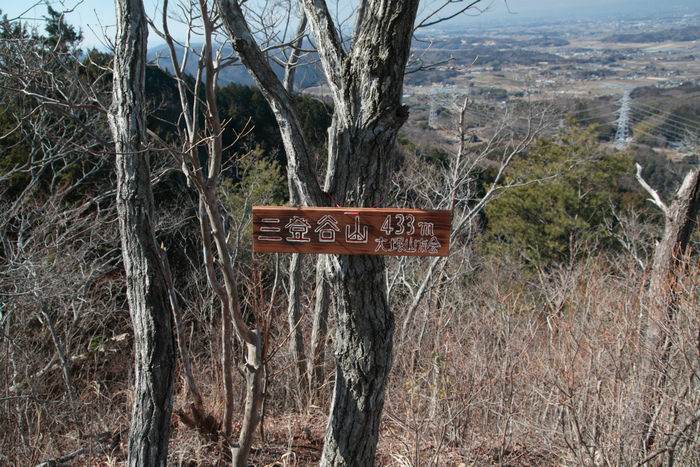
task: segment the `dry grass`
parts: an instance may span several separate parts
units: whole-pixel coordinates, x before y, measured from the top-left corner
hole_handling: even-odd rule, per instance
[[[637,369],[645,351],[642,338],[646,319],[645,273],[599,257],[560,271],[552,271],[545,281],[532,282],[516,268],[489,266],[433,289],[422,305],[405,340],[394,342],[395,359],[387,395],[377,459],[378,466],[496,465],[501,466],[634,465],[653,453],[640,447],[640,381]],[[41,338],[21,338],[13,327],[11,344],[6,338],[2,346],[2,386],[0,448],[2,465],[33,465],[87,447],[70,465],[118,465],[123,464],[129,401],[130,342],[124,340],[115,351],[96,353],[72,366],[80,399],[70,406],[57,368],[38,381],[29,377],[40,359],[50,360],[51,346],[41,345]],[[672,447],[677,465],[690,465],[700,454],[697,413],[700,408],[698,373],[698,264],[691,264],[680,282],[678,313],[666,329],[673,342],[657,416],[660,435],[652,461],[662,461]],[[296,394],[291,367],[271,379],[262,439],[258,437],[250,461],[255,466],[317,466],[322,447],[330,390],[321,405],[302,413],[294,412]],[[209,442],[174,419],[170,454],[173,466],[224,466],[227,451],[221,442]],[[197,370],[211,413],[221,414],[217,365],[215,339],[197,335],[204,330],[195,326],[192,339]],[[12,377],[13,362],[25,377],[19,399],[13,396]],[[282,350],[270,365],[271,374],[289,366],[289,356]],[[179,386],[175,401],[176,408],[185,405],[185,389]],[[548,305],[554,302],[563,304],[555,314]],[[333,362],[329,360],[326,367],[330,378]]]
[[[618,271],[601,258],[573,267],[564,275],[551,273],[546,291],[529,284],[522,276],[504,275],[496,269],[480,271],[478,285],[444,290],[443,306],[425,311],[412,328],[420,332],[396,344],[396,360],[386,416],[390,441],[385,438],[384,446],[391,445],[394,457],[404,459],[392,465],[563,465],[633,465],[647,455],[641,447],[640,418],[642,414],[639,366],[645,351],[642,338],[646,315],[643,271]],[[683,298],[676,317],[666,328],[673,342],[673,355],[666,369],[667,380],[659,413],[659,422],[665,435],[655,449],[668,449],[674,434],[687,423],[676,447],[687,460],[698,455],[697,420],[690,424],[698,410],[698,320],[697,316],[696,269],[684,278]],[[566,290],[562,308],[553,315],[544,295]]]

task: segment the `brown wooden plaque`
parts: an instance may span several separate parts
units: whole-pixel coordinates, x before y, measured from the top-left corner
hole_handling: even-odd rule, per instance
[[[447,256],[449,252],[449,242],[451,223],[451,211],[375,208],[307,208],[259,206],[253,208],[253,247],[255,252],[271,252],[327,254],[431,256]]]

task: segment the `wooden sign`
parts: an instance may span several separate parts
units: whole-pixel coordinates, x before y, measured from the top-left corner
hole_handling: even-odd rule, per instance
[[[448,256],[451,219],[451,211],[372,208],[310,208],[253,206],[253,248],[255,252],[266,252],[367,255],[444,256]]]

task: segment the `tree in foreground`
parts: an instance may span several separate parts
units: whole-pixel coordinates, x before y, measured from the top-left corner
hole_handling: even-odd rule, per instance
[[[251,6],[241,1],[216,0],[217,5],[234,49],[269,102],[279,124],[287,157],[290,188],[297,196],[301,206],[330,206],[334,202],[341,206],[370,207],[380,205],[386,196],[390,174],[394,167],[394,147],[398,132],[408,117],[408,107],[401,104],[404,76],[409,58],[419,1],[362,1],[357,6],[351,40],[346,40],[340,24],[335,24],[326,1],[300,1],[334,104],[333,122],[329,130],[328,163],[323,188],[314,171],[310,153],[292,97],[271,67],[267,54],[262,51],[249,23]],[[336,365],[335,389],[322,457],[321,465],[373,466],[387,381],[392,362],[394,319],[387,296],[384,259],[380,257],[339,255],[327,257],[325,274],[330,280],[336,319],[335,351]],[[441,20],[438,12],[422,24]],[[479,1],[463,4],[465,10]]]
[[[129,464],[133,466],[166,466],[175,376],[175,346],[172,329],[172,316],[159,247],[156,242],[154,227],[154,203],[151,188],[144,95],[147,39],[147,23],[141,0],[116,0],[117,36],[115,42],[113,100],[109,118],[110,126],[115,143],[117,180],[117,205],[122,244],[122,254],[127,280],[127,292],[134,334],[135,376],[132,415],[129,438]]]
[[[679,409],[675,406],[670,408],[665,404],[672,354],[675,338],[671,330],[677,317],[681,313],[682,277],[689,264],[687,253],[692,234],[695,230],[700,209],[700,168],[695,167],[688,171],[669,204],[665,203],[657,192],[643,178],[641,165],[637,164],[637,180],[651,197],[650,201],[662,211],[664,222],[663,233],[655,248],[650,272],[647,320],[644,339],[645,349],[644,361],[640,372],[641,376],[642,394],[639,410],[641,440],[640,444],[646,459],[663,459],[667,465],[673,465],[678,437],[665,435],[661,414],[665,411],[678,418]],[[700,419],[700,410],[686,416],[688,423],[680,430],[681,435]],[[700,350],[700,334],[698,334],[698,347]]]
[[[199,224],[208,284],[216,295],[221,307],[221,358],[224,393],[224,416],[220,423],[205,412],[202,396],[196,384],[187,351],[175,292],[171,285],[171,301],[177,321],[179,345],[191,400],[190,407],[191,418],[180,417],[188,424],[213,437],[217,437],[219,426],[225,438],[230,439],[233,430],[234,398],[233,374],[234,364],[234,333],[246,350],[245,363],[240,366],[246,380],[246,396],[238,443],[232,445],[232,462],[237,467],[246,467],[255,433],[262,416],[264,367],[263,362],[263,343],[260,332],[247,324],[241,308],[238,283],[234,266],[235,254],[229,251],[226,218],[221,212],[219,191],[226,163],[223,133],[224,129],[217,104],[217,75],[233,60],[221,58],[222,49],[216,50],[216,34],[219,26],[206,1],[201,0],[182,9],[189,18],[189,27],[196,23],[202,30],[189,34],[199,34],[204,43],[200,53],[188,48],[187,53],[197,58],[198,70],[196,76],[188,78],[183,73],[188,61],[188,54],[180,61],[177,57],[175,42],[169,31],[168,18],[168,2],[164,2],[161,36],[168,44],[181,104],[181,119],[184,123],[183,135],[177,148],[170,148],[182,171],[196,191],[199,199]],[[239,220],[238,238],[244,223]]]

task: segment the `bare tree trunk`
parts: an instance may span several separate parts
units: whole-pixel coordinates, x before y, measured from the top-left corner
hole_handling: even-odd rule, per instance
[[[662,207],[665,217],[665,226],[663,236],[655,249],[650,280],[650,289],[656,299],[662,298],[666,295],[669,279],[674,275],[688,244],[691,235],[696,225],[698,212],[700,208],[700,169],[696,169],[689,172],[674,197],[670,207]]]
[[[302,15],[297,26],[296,35],[293,41],[291,54],[285,68],[285,73],[283,81],[283,86],[290,95],[294,95],[294,83],[298,64],[301,50],[303,43],[304,35],[308,22],[305,14]]]
[[[70,365],[64,351],[64,347],[59,338],[54,325],[47,305],[43,300],[40,304],[40,321],[49,328],[56,351],[61,364],[64,378],[70,403],[73,404],[77,396],[77,392],[73,382],[70,370]]]
[[[145,120],[144,98],[147,35],[146,19],[141,0],[115,0],[117,27],[117,37],[115,43],[113,100],[109,120],[116,147],[117,200],[122,246],[122,253],[127,279],[127,292],[134,331],[135,381],[131,424],[129,438],[129,466],[166,466],[173,403],[175,352],[172,317],[167,289],[154,230],[154,205],[151,187]]]
[[[262,416],[263,392],[263,375],[264,369],[262,359],[262,344],[260,335],[257,330],[251,330],[248,337],[253,341],[247,344],[247,357],[244,365],[245,369],[246,383],[246,401],[243,420],[238,445],[233,448],[233,465],[236,467],[246,467],[248,464],[247,460],[252,446],[254,435]]]
[[[326,257],[323,255],[318,257],[316,273],[316,289],[315,298],[316,298],[310,346],[310,350],[311,354],[308,363],[307,373],[309,378],[309,404],[316,404],[320,402],[320,392],[321,386],[325,378],[324,364],[325,358],[325,347],[327,339],[328,325],[328,319],[330,303],[330,286],[326,276]]]
[[[311,30],[315,37],[336,105],[332,124],[329,133],[329,159],[326,188],[341,206],[371,207],[383,202],[396,137],[399,130],[408,117],[408,108],[401,105],[403,74],[409,54],[414,21],[418,5],[417,1],[367,3],[362,18],[357,17],[353,51],[348,55],[344,54],[337,39],[324,23],[324,11],[317,11],[318,3],[304,2]],[[336,386],[320,466],[370,466],[374,463],[386,385],[392,362],[394,318],[388,302],[384,259],[380,257],[350,256],[331,256],[329,269],[336,323]]]
[[[368,207],[381,203],[386,191],[388,174],[398,131],[408,117],[408,108],[402,105],[403,81],[419,0],[379,2],[363,2],[355,21],[355,35],[350,52],[346,50],[325,2],[317,0],[304,0],[302,4],[314,38],[335,106],[333,123],[329,131],[329,161],[324,190],[345,206]],[[336,390],[321,465],[373,466],[387,378],[392,364],[392,339],[394,320],[387,300],[384,260],[378,257],[350,256],[332,256],[329,276],[333,291],[333,300],[337,323],[336,340]],[[290,95],[275,75],[246,23],[238,1],[217,0],[217,4],[235,50],[270,104],[278,121],[288,160],[288,179],[304,205],[325,205],[330,201],[317,182],[304,135]]]
[[[200,197],[200,224],[208,282],[221,301],[222,319],[222,365],[224,377],[225,407],[223,428],[227,438],[232,434],[233,410],[233,379],[232,374],[233,356],[232,341],[234,332],[247,349],[246,362],[240,367],[247,380],[247,396],[243,423],[237,445],[231,446],[233,465],[237,467],[246,466],[254,435],[261,418],[261,409],[264,395],[262,391],[263,362],[261,338],[259,332],[248,327],[241,312],[237,280],[233,266],[233,260],[228,248],[224,222],[218,203],[218,188],[222,172],[223,144],[222,136],[223,128],[217,106],[217,76],[221,63],[214,56],[214,34],[217,27],[218,13],[210,14],[208,1],[198,0],[197,5],[199,12],[190,11],[202,25],[204,45],[199,60],[199,70],[195,80],[195,89],[203,89],[202,100],[196,99],[190,107],[183,73],[185,58],[182,65],[178,64],[174,42],[168,31],[167,24],[168,12],[167,5],[163,9],[163,35],[172,53],[171,59],[176,76],[181,100],[182,114],[187,133],[186,151],[173,153],[181,162],[183,172],[196,189]],[[202,163],[202,149],[206,149],[206,168]],[[199,122],[200,114],[204,116],[202,130]],[[224,279],[222,284],[218,278],[219,274]]]
[[[216,193],[216,179],[220,173],[220,165],[215,160],[210,166],[210,173],[214,174],[203,190],[204,207],[209,221],[209,226],[216,248],[221,269],[224,280],[225,296],[221,295],[225,301],[222,309],[232,318],[231,324],[239,339],[247,346],[247,357],[245,362],[242,366],[242,370],[245,375],[247,384],[247,395],[243,421],[239,438],[238,445],[232,448],[233,463],[235,467],[247,467],[247,461],[255,432],[261,419],[261,409],[264,396],[262,392],[263,382],[262,341],[259,332],[248,327],[243,318],[240,307],[237,282],[232,263],[226,244],[226,237],[222,219],[218,209]],[[220,159],[220,151],[213,151],[213,154],[218,154]]]
[[[290,330],[290,351],[294,364],[295,374],[295,378],[299,399],[301,405],[298,409],[303,410],[303,406],[308,403],[308,390],[309,384],[307,376],[307,365],[304,350],[302,334],[300,328],[300,323],[302,315],[301,310],[301,297],[302,281],[301,272],[304,255],[295,253],[291,255],[290,263],[289,286],[288,322]]]
[[[671,345],[670,339],[665,330],[674,318],[677,307],[677,293],[676,286],[678,271],[681,266],[690,237],[697,223],[697,218],[700,207],[700,168],[689,172],[674,197],[670,206],[666,206],[655,191],[641,177],[641,167],[637,165],[637,178],[642,185],[652,196],[652,201],[663,211],[665,219],[664,233],[655,250],[652,266],[650,281],[649,310],[645,340],[645,357],[642,374],[643,448],[647,453],[654,445],[657,434],[656,417],[665,384],[666,365],[668,361]]]
[[[176,411],[177,415],[187,426],[197,429],[206,436],[213,439],[217,438],[220,425],[212,415],[207,415],[204,408],[203,398],[196,382],[185,335],[185,330],[183,316],[172,280],[172,276],[166,251],[161,247],[161,255],[166,281],[169,291],[171,308],[173,312],[177,341],[181,359],[182,371],[183,371],[191,400],[189,404],[191,417],[181,410]]]
[[[289,296],[288,319],[290,330],[290,352],[294,362],[295,377],[298,393],[302,406],[309,403],[308,389],[309,381],[306,371],[306,361],[302,336],[300,331],[301,309],[301,294],[302,284],[301,271],[303,263],[304,255],[300,254],[292,254],[290,259],[289,280]],[[283,81],[283,87],[289,95],[293,95],[294,82],[305,30],[307,25],[307,20],[304,14],[298,24],[291,54],[285,68],[285,73]],[[291,206],[299,206],[301,201],[294,185],[290,184],[289,189]]]
[[[234,397],[233,386],[233,332],[234,326],[232,319],[228,295],[226,291],[217,278],[215,267],[214,253],[211,241],[211,234],[212,230],[208,215],[204,205],[204,197],[200,195],[200,212],[199,217],[204,259],[207,277],[210,286],[219,298],[221,305],[221,359],[224,388],[224,415],[222,425],[225,436],[230,437],[232,433],[233,423]]]
[[[405,342],[410,325],[414,323],[416,311],[429,288],[430,284],[433,279],[438,266],[442,263],[443,267],[446,265],[448,258],[439,257],[430,258],[430,263],[418,289],[413,298],[409,307],[404,313],[403,323],[401,327],[400,338],[400,342]]]
[[[336,320],[336,384],[329,423],[320,466],[372,466],[374,462],[384,401],[384,392],[391,367],[394,324],[394,319],[386,295],[383,258],[370,256],[340,256],[331,260],[331,273],[335,279],[332,285],[334,294],[333,298]]]

